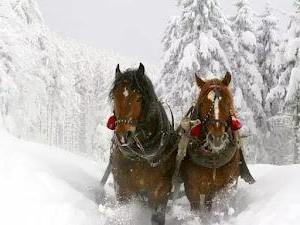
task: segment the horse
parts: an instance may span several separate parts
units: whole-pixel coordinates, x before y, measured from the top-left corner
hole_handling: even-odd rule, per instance
[[[130,68],[122,73],[118,64],[116,70],[115,77],[110,94],[113,104],[113,108],[112,127],[114,134],[112,141],[110,156],[110,160],[117,200],[121,203],[125,204],[135,198],[141,199],[142,202],[147,204],[152,210],[151,223],[161,225],[165,224],[165,212],[172,185],[172,176],[175,167],[176,149],[177,134],[174,130],[174,125],[169,120],[162,104],[158,99],[153,87],[152,83],[145,73],[144,65],[140,63],[139,68],[135,70]]]
[[[191,121],[197,121],[195,126],[191,130],[189,142],[186,149],[186,155],[182,162],[180,170],[180,174],[183,181],[186,195],[190,203],[191,210],[196,211],[200,211],[211,212],[213,200],[217,193],[236,186],[240,176],[249,183],[255,182],[245,163],[239,142],[239,137],[238,130],[241,126],[234,113],[233,99],[229,86],[231,79],[231,75],[228,71],[222,80],[218,79],[204,80],[195,75],[197,85],[201,90],[195,106],[190,108],[190,117]]]

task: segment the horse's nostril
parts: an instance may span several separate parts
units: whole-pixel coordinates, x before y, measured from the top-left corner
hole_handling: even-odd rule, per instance
[[[208,135],[208,140],[212,142],[214,141],[214,138],[212,134],[210,132]]]
[[[224,142],[226,141],[228,137],[226,133],[224,135],[223,133],[221,140],[222,138],[223,143]]]
[[[126,138],[127,136],[127,139],[131,138],[133,134],[133,132],[131,131],[127,131]]]

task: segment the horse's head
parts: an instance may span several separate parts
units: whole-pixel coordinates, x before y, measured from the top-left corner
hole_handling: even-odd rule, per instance
[[[137,126],[141,118],[146,106],[147,102],[150,98],[148,90],[149,88],[145,91],[145,87],[149,87],[151,85],[146,75],[144,66],[140,63],[138,70],[133,70],[129,69],[122,73],[118,64],[115,73],[115,78],[112,89],[111,88],[110,96],[113,100],[113,106],[114,114],[116,118],[116,123],[115,132],[117,137],[122,145],[126,145],[132,143],[136,132]]]
[[[229,141],[229,137],[228,130],[231,122],[231,118],[233,111],[233,99],[230,91],[228,87],[231,80],[231,76],[229,72],[227,72],[224,78],[221,80],[216,79],[204,81],[195,74],[197,85],[201,90],[198,98],[197,105],[198,115],[201,121],[203,129],[205,130],[206,138],[206,144],[213,152],[217,152],[221,150],[226,146]]]

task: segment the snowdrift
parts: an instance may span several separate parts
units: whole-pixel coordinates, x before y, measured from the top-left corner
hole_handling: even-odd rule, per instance
[[[149,224],[149,212],[136,203],[126,206],[118,206],[115,202],[111,178],[105,188],[107,195],[106,199],[101,199],[100,205],[98,204],[100,191],[99,180],[104,170],[105,164],[98,163],[60,149],[23,141],[15,138],[5,132],[0,130],[0,210],[0,224],[11,225],[21,224],[26,225],[85,225],[108,224],[123,225],[135,224],[139,225]],[[232,224],[245,225],[249,224],[266,225],[295,225],[300,223],[300,196],[298,192],[300,188],[300,181],[298,177],[300,170],[300,165],[283,166],[255,165],[250,167],[258,182],[251,186],[240,181],[238,189],[232,196],[228,206],[231,216],[221,215],[222,219],[213,224]],[[193,215],[189,211],[188,201],[184,198],[177,201],[173,209],[168,212],[167,219],[167,224],[184,224],[188,225],[201,224],[201,217]]]

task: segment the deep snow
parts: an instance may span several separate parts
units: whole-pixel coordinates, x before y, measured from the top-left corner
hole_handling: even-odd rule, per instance
[[[149,224],[149,213],[138,204],[132,204],[128,206],[119,206],[115,204],[111,177],[105,188],[108,196],[98,207],[98,197],[101,191],[98,184],[105,167],[105,164],[98,163],[60,149],[23,141],[13,137],[0,129],[0,224],[11,225],[51,225],[66,225],[125,224],[139,224],[143,225]],[[261,165],[255,165],[250,168],[257,180],[254,185],[248,185],[241,181],[237,190],[231,195],[228,208],[231,216],[223,216],[220,209],[216,208],[219,220],[209,224],[268,225],[294,225],[299,224],[300,218],[300,181],[299,177],[300,171],[300,165],[281,166]],[[189,212],[188,202],[184,198],[177,201],[173,209],[167,214],[167,224],[201,224],[200,217],[193,215]]]

